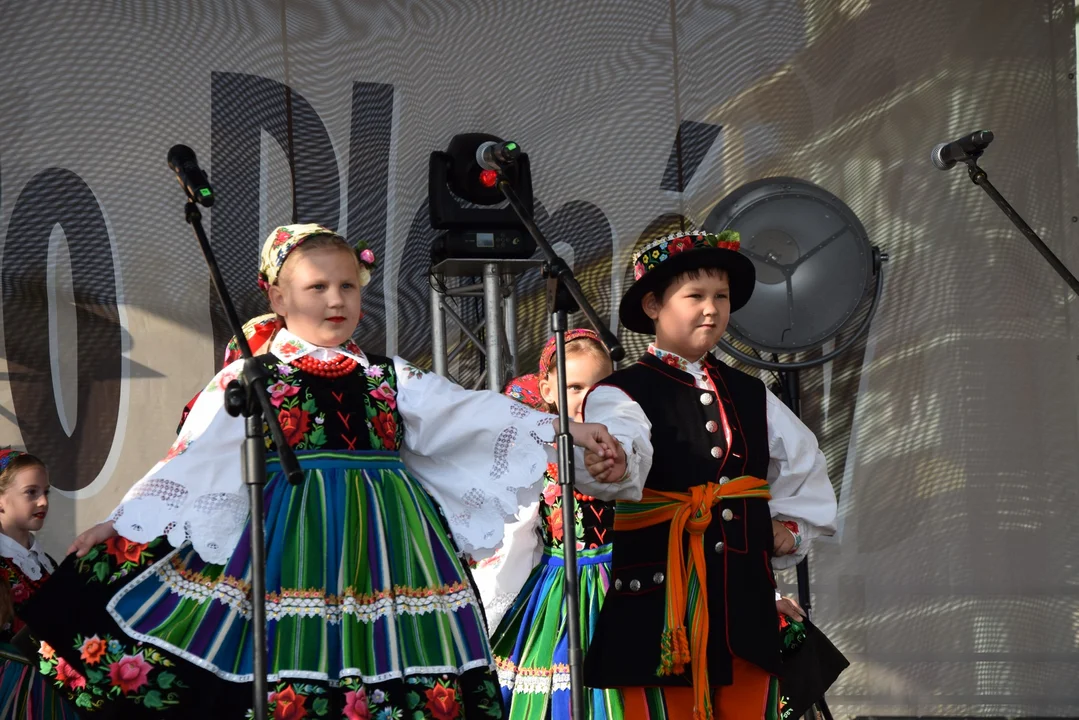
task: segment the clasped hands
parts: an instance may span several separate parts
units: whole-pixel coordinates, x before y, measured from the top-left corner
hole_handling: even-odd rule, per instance
[[[598,483],[613,483],[623,480],[627,471],[627,458],[621,443],[612,436],[604,425],[597,423],[585,423],[571,421],[569,431],[575,445],[582,447],[585,451],[584,460],[589,473]],[[555,424],[557,430],[557,420]]]

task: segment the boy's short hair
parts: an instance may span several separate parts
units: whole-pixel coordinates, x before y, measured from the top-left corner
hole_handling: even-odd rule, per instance
[[[674,285],[680,282],[684,279],[696,280],[703,276],[714,277],[724,279],[728,279],[728,274],[725,269],[716,267],[707,267],[690,269],[672,276],[657,279],[656,283],[651,291],[654,295],[658,302],[662,303],[666,292]]]

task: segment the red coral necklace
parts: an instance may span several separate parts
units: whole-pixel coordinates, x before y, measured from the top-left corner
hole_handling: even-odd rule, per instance
[[[307,373],[318,376],[330,378],[336,378],[344,376],[354,371],[358,364],[356,360],[343,354],[339,354],[330,360],[319,360],[309,354],[293,360],[290,364]]]

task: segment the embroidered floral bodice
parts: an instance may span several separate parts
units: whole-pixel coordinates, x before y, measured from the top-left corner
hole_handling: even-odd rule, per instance
[[[575,533],[577,550],[594,549],[610,542],[614,519],[614,504],[575,492]],[[560,551],[565,541],[562,489],[558,482],[558,465],[552,462],[548,467],[539,509],[539,530],[545,547]]]

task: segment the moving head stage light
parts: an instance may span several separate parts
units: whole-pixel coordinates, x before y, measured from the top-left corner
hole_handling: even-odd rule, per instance
[[[513,187],[531,214],[533,207],[533,195],[528,155],[519,152],[514,143],[508,143],[493,135],[482,133],[467,133],[453,136],[446,152],[436,151],[431,154],[429,172],[429,199],[431,224],[434,229],[448,230],[432,243],[432,262],[437,263],[447,258],[470,259],[529,259],[535,251],[535,244],[496,186],[499,172],[482,164],[484,153],[502,159],[501,174]]]

